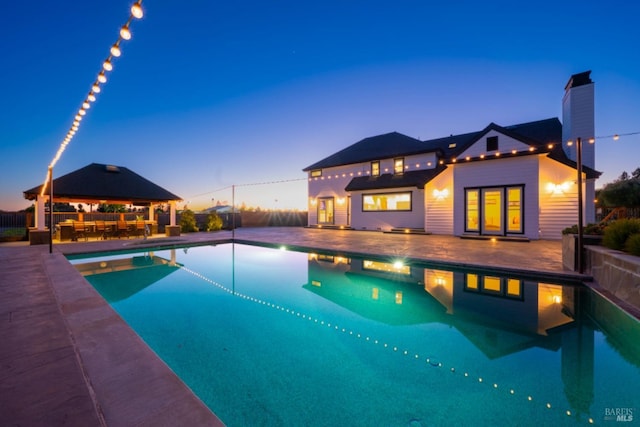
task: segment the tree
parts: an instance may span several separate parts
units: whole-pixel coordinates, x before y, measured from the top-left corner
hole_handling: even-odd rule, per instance
[[[198,230],[196,222],[195,213],[189,209],[186,209],[181,212],[180,219],[181,232],[193,232]]]
[[[598,199],[605,207],[625,207],[629,208],[640,207],[640,168],[636,168],[630,176],[627,172],[623,172],[617,180],[611,183],[606,184],[598,193]]]

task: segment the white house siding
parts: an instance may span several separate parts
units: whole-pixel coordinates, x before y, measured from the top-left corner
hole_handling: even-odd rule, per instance
[[[523,143],[517,140],[500,133],[494,130],[491,130],[478,141],[466,150],[459,156],[458,161],[463,161],[468,156],[472,158],[484,155],[488,157],[493,156],[495,157],[496,152],[500,152],[500,156],[509,156],[512,150],[524,151],[529,149],[529,145]],[[493,136],[498,136],[498,150],[490,151],[486,151],[486,138]]]
[[[454,192],[453,181],[453,168],[448,168],[442,172],[425,186],[425,231],[435,234],[439,234],[452,235],[454,230],[453,223]]]
[[[465,188],[472,187],[482,187],[520,185],[524,185],[524,209],[523,214],[524,236],[533,239],[538,239],[538,159],[538,155],[528,155],[526,156],[516,156],[511,158],[504,156],[497,160],[487,160],[475,161],[467,163],[461,162],[453,165],[454,199],[454,235],[462,235],[464,231],[464,212]]]
[[[308,224],[313,225],[318,223],[317,212],[317,206],[318,198],[330,197],[334,197],[334,225],[347,225],[348,215],[348,193],[344,190],[347,185],[357,174],[354,170],[354,165],[350,166],[345,166],[323,169],[321,178],[310,178],[308,188]]]
[[[352,204],[352,228],[360,230],[369,230],[388,231],[394,228],[424,228],[424,190],[413,187],[361,191],[354,191],[351,196]],[[406,212],[405,211],[397,212],[390,211],[384,212],[363,212],[362,207],[362,195],[365,194],[388,192],[405,192],[407,191],[412,192],[412,211]]]
[[[334,225],[353,225],[353,218],[349,218],[348,211],[361,212],[361,195],[354,196],[344,190],[351,180],[356,177],[370,175],[371,167],[371,162],[364,162],[354,164],[322,169],[322,177],[312,177],[309,172],[308,199],[308,224],[313,225],[318,223],[317,210],[317,198],[334,197]],[[402,212],[397,227],[423,227],[424,199],[423,191],[421,189],[419,193],[415,193],[413,199],[413,213],[409,214]],[[404,156],[405,171],[432,169],[437,166],[436,154],[431,152],[416,155]],[[394,158],[375,160],[380,162],[380,174],[394,173]],[[406,217],[415,215],[416,209],[420,212],[421,219],[419,224]],[[348,199],[352,195],[352,203],[359,197],[358,206],[349,206]],[[399,213],[381,213],[385,218],[394,215],[399,215]],[[399,189],[390,189],[385,191],[402,191]],[[396,219],[388,218],[391,224]],[[373,229],[382,227],[379,223]],[[383,225],[389,222],[381,221]]]
[[[577,223],[578,205],[577,173],[575,169],[559,163],[548,158],[541,156],[540,161],[540,173],[539,177],[540,195],[540,238],[554,240],[563,238],[561,232],[565,228]]]

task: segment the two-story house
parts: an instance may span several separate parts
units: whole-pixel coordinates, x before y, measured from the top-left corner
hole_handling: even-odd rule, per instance
[[[594,128],[594,85],[588,71],[571,76],[566,86],[563,101],[563,124],[557,118],[501,127],[494,123],[476,132],[423,141],[395,132],[366,138],[303,169],[308,175],[308,222],[310,226],[385,231],[406,231],[463,236],[485,236],[530,239],[559,239],[563,228],[577,223],[578,201],[576,150],[577,137],[584,142],[581,146],[584,221],[593,223],[595,216],[595,181],[600,173],[595,171]]]

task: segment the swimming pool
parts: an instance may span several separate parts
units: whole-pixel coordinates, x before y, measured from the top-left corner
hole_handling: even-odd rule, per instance
[[[599,296],[582,287],[469,270],[450,271],[425,264],[404,264],[401,259],[356,258],[324,253],[308,253],[237,244],[224,244],[131,253],[115,253],[84,258],[70,257],[71,262],[158,355],[228,426],[269,425],[423,426],[464,424],[483,425],[568,425],[609,424],[635,418],[640,407],[640,325]]]

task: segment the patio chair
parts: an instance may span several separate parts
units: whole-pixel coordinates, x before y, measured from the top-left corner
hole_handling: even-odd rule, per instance
[[[117,237],[121,237],[125,234],[128,239],[129,237],[129,231],[128,224],[124,221],[118,221],[117,223],[116,234],[119,236]]]
[[[136,221],[135,226],[134,232],[136,236],[144,236],[145,234],[145,222],[143,221]]]
[[[74,241],[78,241],[80,237],[84,237],[85,241],[89,240],[88,239],[88,232],[87,227],[86,227],[84,222],[80,221],[74,221],[73,224],[73,233],[72,240]]]
[[[96,236],[105,240],[108,239],[109,234],[111,234],[112,230],[111,231],[111,226],[106,225],[105,221],[101,220],[97,220],[95,221],[96,229]]]

